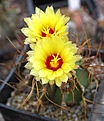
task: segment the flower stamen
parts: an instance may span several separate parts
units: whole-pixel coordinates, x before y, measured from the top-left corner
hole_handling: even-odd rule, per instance
[[[58,52],[56,56],[54,55],[51,56],[54,58],[50,61],[53,62],[54,64],[58,64],[56,63],[62,58],[59,58],[59,54]]]
[[[50,37],[54,32],[55,31],[51,28],[47,26],[47,28],[43,28],[42,32],[41,33],[43,37]]]
[[[62,59],[59,54],[59,53],[55,54],[51,54],[53,55],[47,57],[46,64],[47,68],[52,70],[55,71],[61,67],[63,63]]]

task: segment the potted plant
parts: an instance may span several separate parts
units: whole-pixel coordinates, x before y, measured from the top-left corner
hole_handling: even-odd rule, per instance
[[[79,46],[72,42],[67,36],[68,32],[67,31],[67,23],[69,20],[69,18],[62,15],[58,9],[55,14],[53,7],[47,7],[45,12],[36,7],[36,13],[30,18],[26,18],[24,19],[28,26],[22,29],[22,31],[27,37],[24,43],[29,45],[29,49],[26,47],[16,64],[21,68],[14,67],[0,88],[0,109],[6,121],[30,121],[35,120],[42,121],[63,120],[67,121],[72,120],[87,120],[89,114],[91,110],[91,104],[93,104],[93,99],[98,88],[98,84],[101,83],[99,80],[103,77],[102,74],[103,73],[101,68],[103,64],[97,58],[95,54],[89,50],[85,51],[85,48],[83,51],[83,47],[87,42],[88,40],[82,45]],[[23,65],[20,66],[20,61],[26,61],[25,66],[25,69]],[[24,56],[26,60],[21,60]],[[27,56],[26,53],[26,48],[27,50]],[[95,67],[99,66],[99,68]],[[98,74],[95,72],[99,72]],[[87,95],[92,94],[89,96]],[[99,58],[100,60],[100,55]],[[13,90],[14,87],[14,92]]]

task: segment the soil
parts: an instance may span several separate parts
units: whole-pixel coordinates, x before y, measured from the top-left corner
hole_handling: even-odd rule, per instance
[[[57,107],[54,102],[52,104],[51,101],[48,102],[49,99],[43,103],[39,103],[37,99],[36,96],[37,94],[35,90],[36,90],[38,89],[34,89],[34,90],[31,94],[31,96],[28,95],[30,95],[31,89],[31,87],[27,85],[27,81],[29,80],[29,72],[28,70],[24,70],[24,72],[22,72],[25,78],[24,80],[24,77],[22,81],[22,77],[20,83],[15,87],[17,87],[14,92],[11,93],[11,97],[8,99],[7,104],[8,106],[12,106],[14,108],[20,109],[41,115],[46,116],[44,117],[49,117],[56,120],[63,121],[84,121],[88,120],[89,115],[92,107],[93,105],[93,103],[92,103],[97,92],[97,89],[101,83],[104,77],[103,72],[104,74],[104,63],[100,61],[97,57],[97,59],[93,59],[95,60],[89,64],[91,65],[88,67],[88,70],[93,76],[88,87],[86,89],[85,87],[84,96],[87,99],[86,104],[81,100],[76,104],[77,103],[71,103],[65,104],[64,102],[61,106],[65,108],[67,110],[63,110],[61,107]],[[86,64],[82,66],[87,66],[88,63],[84,63]],[[31,98],[27,98],[28,96]],[[87,59],[86,57],[84,60]],[[41,104],[43,105],[38,105]],[[40,88],[39,90],[41,90]],[[38,109],[39,107],[39,111]],[[25,80],[25,83],[24,81]]]
[[[91,39],[90,43],[92,44],[94,48],[99,48],[101,42],[102,42],[101,49],[104,49],[104,43],[101,41],[104,41],[102,37],[102,34],[100,34],[100,38],[97,40],[96,41],[95,34],[97,24],[96,20],[93,19],[92,16],[87,13],[89,11],[86,8],[82,9],[82,8],[77,12],[71,12],[67,9],[66,8],[62,8],[61,10],[63,14],[66,14],[70,16],[71,18],[69,25],[69,32],[71,32],[76,35],[77,33],[80,42],[82,43],[87,39],[82,36],[84,36],[84,32],[81,30],[81,26],[83,23],[87,36],[88,34],[87,38],[91,38]],[[14,19],[14,16],[12,16],[11,23],[13,23],[15,26],[16,27],[14,31],[13,29],[12,35],[14,36],[7,35],[11,41],[15,44],[18,49],[22,48],[21,47],[21,45],[16,41],[19,40],[20,40],[23,48],[23,43],[24,37],[20,37],[24,35],[21,35],[20,29],[24,26],[24,23],[23,18],[27,16],[28,16],[28,11],[26,3],[26,0],[25,2],[20,0],[9,0],[11,1],[5,0],[5,5],[8,4],[7,9],[7,10],[14,11],[15,11],[15,18],[17,19]],[[0,52],[0,70],[1,76],[0,74],[0,79],[5,79],[5,78],[8,73],[7,69],[8,70],[9,70],[13,67],[12,62],[16,61],[15,60],[14,57],[15,59],[16,54],[18,54],[16,50],[11,44],[8,40],[7,37],[6,39],[0,32],[0,50],[3,50],[1,51]],[[100,0],[100,2],[97,0],[95,1],[98,2],[97,6],[100,13],[100,14],[104,14],[104,10],[102,4],[103,4],[103,0]],[[72,26],[74,22],[74,26],[76,26],[73,31],[73,27]],[[8,14],[6,14],[7,16],[4,16],[8,19]],[[9,65],[6,67],[5,69],[5,65]],[[72,36],[71,39],[73,39]],[[5,40],[3,39],[5,38]]]

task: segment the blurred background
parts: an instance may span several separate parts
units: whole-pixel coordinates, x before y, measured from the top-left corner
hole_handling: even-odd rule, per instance
[[[69,24],[68,22],[69,39],[70,39],[74,42],[76,41],[76,37],[77,37],[80,44],[81,44],[85,41],[90,38],[91,40],[90,42],[93,47],[97,49],[100,43],[101,45],[101,49],[104,49],[104,40],[103,36],[104,30],[104,0],[0,0],[0,84],[4,80],[12,67],[15,66],[15,62],[18,58],[19,54],[18,50],[22,50],[23,49],[25,36],[21,33],[21,29],[25,24],[23,20],[24,17],[31,16],[32,12],[33,14],[36,6],[44,10],[48,4],[49,6],[53,5],[56,11],[59,7],[60,9],[62,14],[71,18]]]
[[[15,62],[20,54],[21,53],[17,52],[22,50],[24,46],[24,41],[25,37],[21,32],[21,28],[25,25],[24,20],[23,22],[24,17],[31,16],[32,12],[33,14],[36,6],[44,10],[48,4],[49,6],[53,5],[56,11],[59,7],[60,9],[62,14],[71,18],[68,24],[69,38],[71,41],[75,42],[77,37],[77,40],[80,45],[81,44],[85,42],[86,40],[90,38],[90,44],[91,48],[93,45],[93,49],[98,49],[100,45],[102,50],[104,50],[104,39],[103,35],[104,31],[104,0],[0,0],[0,85],[6,77],[13,66],[15,66]],[[0,115],[0,121],[4,121],[3,120]]]

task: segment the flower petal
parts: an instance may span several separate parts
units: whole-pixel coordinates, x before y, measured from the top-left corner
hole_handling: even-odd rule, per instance
[[[58,87],[61,86],[61,82],[62,83],[60,79],[58,77],[57,79],[56,77],[55,82]]]
[[[46,77],[52,75],[52,70],[51,70],[44,68],[43,70],[42,68],[39,72],[39,76],[42,77]]]
[[[68,65],[70,64],[67,63],[63,63],[62,68],[65,73],[67,73],[73,69]]]
[[[47,79],[49,78],[43,77],[42,78],[42,84],[44,84],[48,83],[49,80]]]
[[[26,39],[24,43],[27,44],[29,44],[37,42],[39,40],[41,40],[45,38],[51,38],[55,36],[62,37],[67,35],[67,27],[66,23],[67,24],[69,20],[69,17],[65,17],[64,15],[61,15],[61,13],[59,9],[58,9],[55,14],[55,12],[52,6],[50,7],[48,6],[45,11],[45,12],[36,7],[35,12],[36,10],[35,14],[32,14],[32,17],[23,18],[26,23],[28,27],[25,28],[25,27],[21,30],[24,35],[25,33],[25,36],[29,39]],[[53,31],[52,34],[49,30],[51,29]]]
[[[49,84],[52,85],[54,84],[54,80],[49,80]]]
[[[68,80],[68,76],[64,73],[65,74],[61,74],[63,75],[59,77],[62,83],[63,82],[67,82]]]

